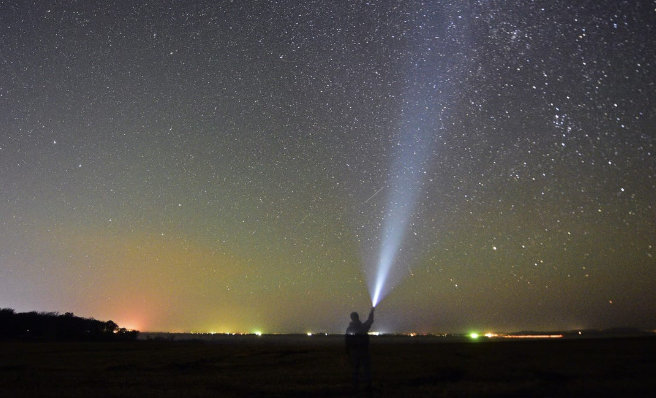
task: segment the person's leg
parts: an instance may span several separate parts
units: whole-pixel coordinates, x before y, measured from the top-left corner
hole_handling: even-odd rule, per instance
[[[359,372],[361,364],[361,357],[360,353],[356,352],[352,352],[351,354],[352,374],[352,380],[353,386],[356,390],[358,388],[359,380]]]
[[[371,372],[371,362],[369,353],[366,353],[366,354],[362,356],[360,363],[362,367],[363,371],[363,382],[367,389],[370,389],[372,385]]]

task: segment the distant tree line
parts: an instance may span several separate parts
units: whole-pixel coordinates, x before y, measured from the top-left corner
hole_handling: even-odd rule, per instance
[[[34,312],[16,313],[13,309],[4,308],[0,310],[0,339],[52,340],[133,340],[137,338],[139,332],[121,328],[113,321],[101,321],[91,318],[84,318],[76,316],[69,312],[62,314],[54,312]]]

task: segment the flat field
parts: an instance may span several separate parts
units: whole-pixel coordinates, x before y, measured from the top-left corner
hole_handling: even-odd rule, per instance
[[[340,337],[305,338],[301,336],[281,338],[263,336],[214,342],[192,341],[180,342],[160,341],[106,342],[0,342],[0,397],[298,397],[313,396],[336,397],[369,394],[353,392],[349,366]],[[395,397],[656,397],[656,338],[582,339],[540,341],[464,342],[444,343],[411,338],[372,338],[371,348],[374,385],[372,396]]]

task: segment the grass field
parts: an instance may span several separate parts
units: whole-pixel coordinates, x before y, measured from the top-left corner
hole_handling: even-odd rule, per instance
[[[321,396],[335,397],[355,395],[350,384],[350,370],[340,338],[279,340],[281,339],[254,338],[214,343],[196,341],[184,342],[150,341],[116,342],[0,342],[0,397],[169,397],[278,396],[282,397]],[[374,384],[373,396],[394,397],[645,397],[656,396],[656,338],[642,338],[536,341],[434,343],[422,343],[418,340],[373,338],[371,347]]]

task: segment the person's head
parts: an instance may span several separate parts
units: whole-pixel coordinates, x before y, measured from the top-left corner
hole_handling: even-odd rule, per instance
[[[359,321],[359,316],[357,312],[352,312],[350,315],[352,321],[356,322]]]

